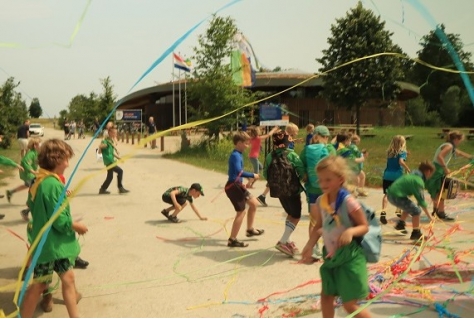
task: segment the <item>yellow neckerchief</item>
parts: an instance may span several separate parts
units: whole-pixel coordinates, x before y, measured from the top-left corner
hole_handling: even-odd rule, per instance
[[[328,194],[325,193],[320,196],[321,197],[320,201],[320,205],[322,209],[323,210],[329,214],[335,220],[337,227],[341,226],[341,223],[336,211],[334,211],[334,208],[330,205],[329,201],[329,197]],[[332,213],[329,212],[334,212]]]
[[[32,186],[31,186],[29,191],[31,195],[31,199],[34,200],[37,190],[40,184],[43,180],[49,176],[53,176],[54,177],[58,180],[61,181],[61,180],[58,175],[50,171],[40,168],[38,173]]]

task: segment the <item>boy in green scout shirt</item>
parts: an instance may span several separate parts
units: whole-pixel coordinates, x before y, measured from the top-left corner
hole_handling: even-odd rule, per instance
[[[117,132],[116,128],[108,128],[108,135],[101,143],[99,147],[100,151],[101,151],[104,165],[107,167],[115,163],[115,158],[120,159],[118,152],[114,145],[114,139],[116,138]],[[117,165],[107,169],[107,176],[99,191],[99,194],[111,194],[107,189],[112,181],[113,177],[113,172],[117,173],[117,179],[118,189],[120,194],[126,193],[130,192],[122,186],[123,170]]]

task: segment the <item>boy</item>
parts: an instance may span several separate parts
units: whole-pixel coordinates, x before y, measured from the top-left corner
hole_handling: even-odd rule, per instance
[[[70,212],[70,206],[66,205],[52,225],[49,233],[34,269],[33,282],[28,289],[21,307],[21,317],[31,318],[41,295],[52,281],[53,270],[59,275],[62,285],[63,298],[70,317],[79,317],[77,303],[81,296],[77,291],[75,285],[75,278],[73,269],[75,258],[79,255],[80,247],[75,234],[84,235],[89,229],[82,223],[73,221]],[[64,185],[59,176],[64,175],[64,171],[69,165],[69,160],[74,154],[72,148],[66,143],[57,139],[52,139],[43,143],[39,153],[38,160],[40,168],[38,175],[28,194],[28,205],[32,210],[34,217],[31,230],[32,240],[36,239],[44,225],[53,217],[54,210],[64,189]],[[48,299],[52,304],[52,296]]]
[[[247,203],[249,205],[247,219],[247,227],[246,236],[249,237],[262,235],[265,231],[262,229],[254,229],[253,225],[255,217],[256,209],[258,202],[248,191],[243,184],[243,178],[248,178],[259,179],[259,175],[252,173],[243,171],[243,159],[242,152],[249,146],[250,136],[245,132],[237,132],[233,137],[233,143],[235,148],[229,157],[228,166],[228,180],[225,186],[225,191],[227,196],[233,205],[236,212],[236,216],[232,226],[231,234],[228,240],[228,247],[246,247],[249,245],[236,239],[246,213],[245,208]]]
[[[207,218],[200,215],[197,209],[193,203],[193,199],[197,198],[204,195],[202,186],[198,183],[193,183],[189,189],[181,186],[173,187],[167,190],[162,196],[162,200],[166,203],[173,205],[161,211],[161,213],[170,221],[175,223],[179,223],[181,221],[176,216],[186,207],[188,200],[191,206],[191,207],[200,220],[207,220]],[[168,214],[174,210],[172,215]]]
[[[19,186],[14,189],[6,191],[6,194],[8,202],[11,202],[11,198],[14,193],[27,189],[30,187],[37,173],[38,167],[37,161],[38,157],[38,151],[41,143],[41,139],[37,137],[29,139],[28,146],[28,150],[25,156],[21,160],[21,165],[23,170],[20,171],[20,179],[25,183]]]
[[[269,184],[271,196],[275,197],[272,186],[276,183],[277,188],[280,190],[278,198],[287,215],[284,232],[280,240],[276,244],[275,248],[285,254],[292,257],[298,250],[294,242],[290,241],[290,237],[297,225],[301,217],[302,204],[300,195],[302,188],[299,179],[305,179],[306,174],[304,166],[299,157],[293,150],[288,148],[290,141],[290,137],[287,132],[280,130],[273,134],[273,141],[274,151],[267,155],[265,164],[264,175],[267,179]],[[290,172],[284,172],[278,170],[287,169],[284,163],[279,162],[278,157],[285,157],[292,167]],[[292,177],[290,181],[285,178],[282,179],[287,181],[290,187],[279,187],[283,185],[280,176],[286,176],[290,173]],[[283,196],[281,193],[286,193]]]
[[[120,159],[117,153],[118,153],[114,145],[114,141],[117,135],[117,131],[115,127],[108,128],[108,136],[101,143],[99,147],[102,155],[104,165],[107,167],[115,163],[115,158]],[[117,165],[113,167],[107,169],[107,176],[99,191],[99,194],[111,194],[107,189],[112,181],[113,177],[113,172],[117,173],[117,180],[119,192],[121,194],[127,193],[130,191],[123,187],[122,182],[123,174],[123,170]]]
[[[23,167],[12,160],[6,157],[2,156],[0,156],[0,165],[2,165],[16,167],[20,170],[20,172],[24,170]],[[0,219],[2,219],[6,216],[4,214],[0,214]],[[0,198],[3,198],[4,196],[5,195],[0,195]],[[2,140],[1,135],[0,137],[0,143]],[[0,170],[0,174],[1,173],[4,171]]]
[[[307,135],[306,136],[306,144],[304,145],[310,145],[314,134],[315,126],[311,123],[307,125],[306,128]]]
[[[406,174],[398,178],[387,190],[387,198],[390,203],[401,210],[402,212],[400,219],[395,228],[397,230],[404,234],[408,234],[405,228],[405,221],[410,213],[412,217],[413,230],[410,238],[412,240],[419,240],[422,236],[420,229],[420,218],[421,210],[419,205],[431,221],[432,218],[428,211],[426,202],[423,195],[426,180],[432,176],[435,170],[434,165],[426,161],[421,163],[416,171],[411,174]],[[408,198],[410,196],[414,196],[418,202],[418,206]]]

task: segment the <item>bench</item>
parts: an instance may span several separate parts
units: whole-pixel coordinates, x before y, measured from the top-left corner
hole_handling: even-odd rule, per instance
[[[376,134],[370,133],[364,133],[359,136],[364,137],[372,138],[376,136]]]

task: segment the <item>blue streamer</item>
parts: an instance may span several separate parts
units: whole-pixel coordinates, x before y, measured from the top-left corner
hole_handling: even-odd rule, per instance
[[[421,14],[431,27],[435,29],[435,33],[442,43],[446,45],[447,50],[457,69],[462,72],[460,74],[467,91],[474,108],[474,87],[471,82],[468,75],[464,72],[466,72],[465,68],[452,44],[449,40],[446,35],[436,22],[433,16],[429,12],[426,7],[421,4],[419,0],[405,0],[412,6]]]
[[[62,204],[66,194],[66,192],[75,174],[85,155],[99,133],[111,117],[113,113],[122,102],[123,98],[115,104],[113,108],[94,135],[79,159],[72,172],[71,175],[66,184],[63,192],[62,192],[54,209],[53,215],[56,213]],[[18,305],[21,306],[29,280],[38,260],[40,254],[44,246],[47,237],[51,229],[51,225],[44,232],[33,255],[30,265],[27,270],[25,279],[22,285],[18,300]],[[211,15],[201,21],[173,43],[171,47],[166,50],[139,79],[131,88],[129,92],[150,72],[158,65],[162,62],[164,58],[168,55],[185,39],[201,24],[208,19]],[[243,0],[234,0],[214,12],[217,13]],[[20,317],[20,312],[17,316]]]
[[[183,42],[190,34],[209,18],[211,15],[204,19],[199,22],[189,30],[177,40],[158,58],[142,75],[130,89],[129,92],[147,75],[158,65],[170,54],[175,50],[177,46]],[[234,0],[217,10],[215,13],[217,13],[233,5],[238,2],[243,1],[241,0]]]

